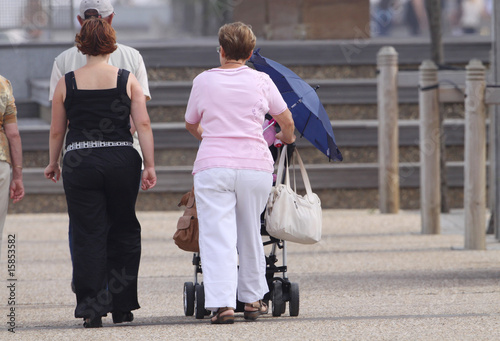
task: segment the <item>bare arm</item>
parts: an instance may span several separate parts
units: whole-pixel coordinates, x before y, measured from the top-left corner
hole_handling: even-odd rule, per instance
[[[142,176],[142,189],[147,190],[155,186],[157,180],[155,171],[154,156],[154,143],[150,120],[146,107],[146,98],[140,85],[136,78],[130,73],[127,91],[131,99],[131,116],[137,132],[144,160],[144,168]]]
[[[295,128],[293,118],[291,113],[289,109],[287,109],[278,115],[273,115],[273,117],[280,126],[281,130],[277,135],[276,133],[276,138],[281,140],[282,142],[287,144],[291,144],[295,141],[296,137],[294,133]]]
[[[49,143],[49,163],[44,172],[46,178],[56,182],[60,179],[61,171],[59,162],[67,126],[67,122],[66,111],[64,107],[64,99],[66,94],[65,79],[61,78],[57,84],[52,102],[52,113]]]
[[[202,140],[202,136],[203,130],[200,124],[201,123],[191,124],[187,122],[186,123],[186,129],[196,138],[200,141]]]
[[[54,61],[49,85],[49,101],[52,101],[58,82],[63,76],[63,75],[59,69],[56,61]]]
[[[24,189],[22,173],[22,145],[17,123],[9,123],[4,126],[5,133],[8,139],[11,157],[12,167],[12,180],[10,186],[10,198],[16,203],[23,199],[24,195]]]
[[[133,120],[131,116],[130,121],[130,128],[131,126],[130,131],[133,136],[136,131],[136,128]]]

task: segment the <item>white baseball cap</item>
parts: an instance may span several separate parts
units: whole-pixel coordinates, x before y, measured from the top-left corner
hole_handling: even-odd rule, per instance
[[[111,15],[114,11],[114,9],[110,1],[111,0],[82,0],[80,4],[80,17],[85,20],[85,12],[90,9],[96,10],[102,18],[105,18]]]

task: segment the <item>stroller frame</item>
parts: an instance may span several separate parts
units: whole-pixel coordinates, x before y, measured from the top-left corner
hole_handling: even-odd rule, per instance
[[[264,247],[270,245],[272,249],[266,257],[266,279],[269,289],[268,293],[264,296],[263,300],[269,307],[269,301],[272,301],[272,315],[276,317],[285,313],[286,309],[286,302],[289,302],[289,312],[290,316],[298,316],[300,301],[298,283],[293,283],[289,281],[287,274],[287,252],[286,241],[275,238],[269,235],[266,229],[265,212],[261,213],[261,236],[268,236],[269,240],[263,242]],[[197,319],[202,319],[206,316],[210,315],[211,312],[205,309],[204,305],[205,301],[203,282],[198,280],[198,275],[203,274],[200,253],[194,253],[192,263],[194,267],[194,282],[185,282],[183,293],[184,310],[185,316],[191,316],[194,314]],[[278,157],[278,148],[271,145],[270,150],[275,161]],[[244,303],[237,301],[236,312],[244,312]],[[282,250],[282,265],[277,266],[278,260],[277,253],[278,249]],[[287,151],[290,160],[295,144],[294,142]],[[277,181],[283,182],[283,179],[277,179]],[[265,118],[272,118],[270,115]]]
[[[265,221],[262,217],[261,222],[261,235],[269,237],[269,240],[262,243],[265,246],[271,245],[271,250],[266,257],[266,278],[269,290],[263,299],[268,305],[270,300],[272,303],[272,316],[280,316],[286,312],[286,302],[289,302],[289,312],[290,316],[298,316],[300,300],[299,297],[299,287],[298,283],[293,283],[288,280],[287,271],[286,241],[269,236],[265,228]],[[194,268],[194,282],[185,282],[183,292],[184,312],[185,316],[190,316],[195,315],[196,319],[202,319],[212,313],[204,308],[205,299],[203,282],[198,280],[198,276],[203,274],[200,253],[194,253],[192,261]],[[236,312],[244,312],[244,303],[237,301]],[[278,249],[282,249],[282,265],[276,265],[278,261],[277,253]]]

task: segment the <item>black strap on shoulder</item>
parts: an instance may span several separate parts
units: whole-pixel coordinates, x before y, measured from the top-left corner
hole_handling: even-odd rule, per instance
[[[67,111],[67,109],[71,102],[74,92],[77,88],[76,83],[75,76],[73,71],[72,71],[65,74],[66,95],[66,98],[64,103]]]
[[[128,80],[130,73],[128,70],[123,69],[119,69],[118,74],[117,86],[120,93],[126,93]]]
[[[73,71],[66,73],[65,77],[66,87],[67,93],[77,89],[76,81],[75,76]]]

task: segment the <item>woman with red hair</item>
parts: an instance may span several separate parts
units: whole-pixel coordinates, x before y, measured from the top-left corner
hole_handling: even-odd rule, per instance
[[[133,315],[131,311],[139,308],[137,293],[137,280],[141,249],[141,228],[135,213],[135,205],[140,183],[143,190],[151,189],[156,183],[153,137],[142,88],[133,74],[108,64],[109,55],[116,49],[115,31],[108,22],[99,18],[93,18],[85,21],[75,40],[79,51],[87,57],[87,64],[76,71],[67,73],[57,84],[52,103],[52,119],[50,133],[50,162],[45,171],[46,178],[56,182],[60,179],[61,169],[59,162],[64,139],[66,135],[62,174],[69,215],[73,228],[73,277],[77,302],[75,317],[84,319],[84,328],[102,327],[102,317],[111,311],[114,323],[132,321]],[[136,127],[144,159],[144,168],[141,182],[141,158],[132,145],[132,136],[130,130],[130,115]]]

